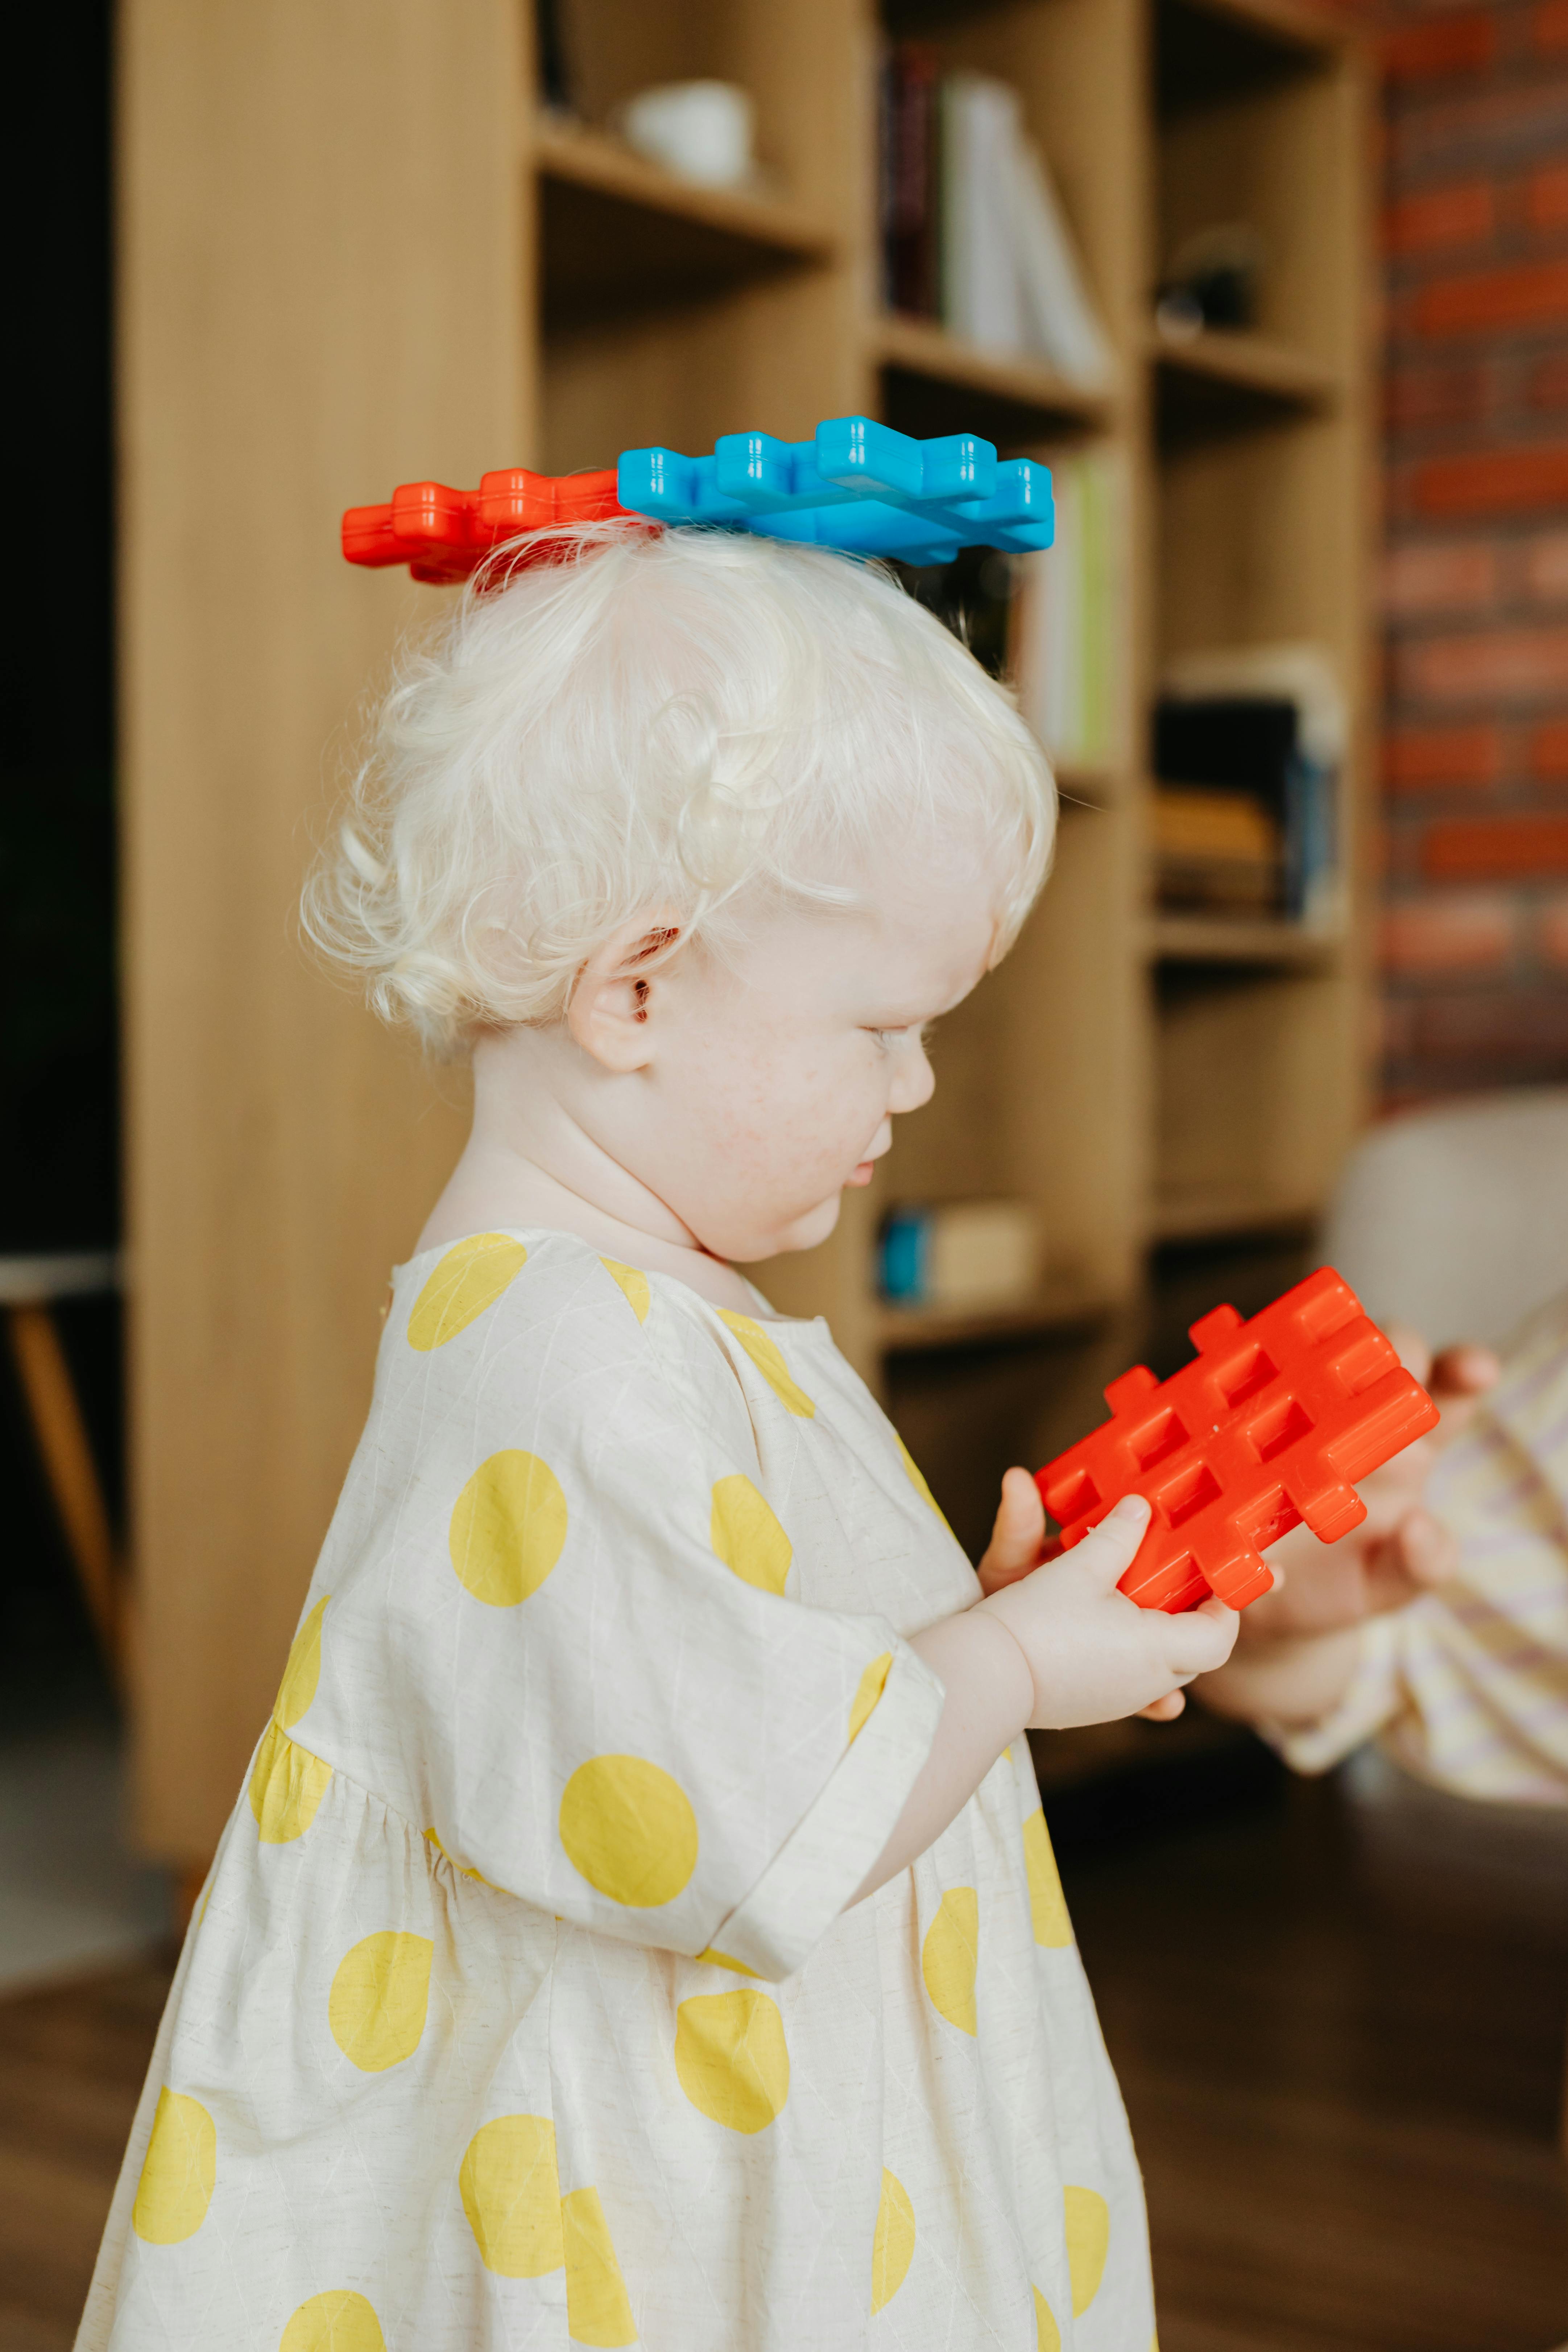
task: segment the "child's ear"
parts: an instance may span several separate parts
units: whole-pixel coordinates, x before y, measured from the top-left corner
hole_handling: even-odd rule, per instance
[[[567,1026],[575,1043],[610,1072],[627,1073],[645,1067],[653,1057],[654,1008],[668,954],[681,939],[681,927],[675,920],[644,917],[612,935],[580,969],[567,1009]]]

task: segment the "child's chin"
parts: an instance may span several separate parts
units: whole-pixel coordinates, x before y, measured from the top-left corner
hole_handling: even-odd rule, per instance
[[[832,1234],[839,1219],[841,1202],[837,1192],[809,1211],[766,1234],[749,1238],[746,1245],[722,1253],[737,1263],[758,1263],[777,1255],[805,1251],[816,1246]]]

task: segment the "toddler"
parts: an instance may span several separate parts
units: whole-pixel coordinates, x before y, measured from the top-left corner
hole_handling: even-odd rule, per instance
[[[386,697],[350,825],[307,900],[312,935],[366,976],[374,1005],[473,1065],[473,1135],[392,1292],[370,1410],[267,1727],[185,1942],[79,2342],[120,2352],[538,2352],[641,2344],[653,2352],[1150,2351],[1153,2315],[1140,2179],[1057,1880],[1023,1731],[1180,1707],[1179,1685],[1228,1655],[1237,1620],[1216,1601],[1178,1619],[1141,1612],[1115,1591],[1147,1521],[1132,1500],[1071,1554],[1044,1564],[1033,1481],[1011,1470],[978,1581],[901,1443],[820,1321],[779,1318],[737,1267],[819,1242],[933,1084],[924,1034],[1006,951],[1046,873],[1054,814],[1048,771],[1011,703],[952,635],[879,571],[824,551],[721,534],[598,526],[554,535],[549,561],[490,577]]]

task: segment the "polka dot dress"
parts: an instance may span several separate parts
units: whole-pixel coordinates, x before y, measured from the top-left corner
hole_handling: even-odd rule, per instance
[[[942,1694],[907,1637],[975,1597],[974,1577],[908,1454],[822,1325],[716,1310],[679,1282],[608,1259],[558,1233],[481,1234],[398,1270],[370,1412],[266,1728],[185,1944],[79,2338],[86,2352],[502,2352],[642,2345],[653,2352],[1149,2351],[1153,2324],[1140,2179],[1079,1965],[1026,1755],[1005,1756],[937,1844],[867,1903],[844,1907],[888,1838],[930,1748]]]

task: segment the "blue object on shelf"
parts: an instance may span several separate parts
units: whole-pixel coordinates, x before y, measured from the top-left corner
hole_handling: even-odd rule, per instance
[[[994,446],[968,433],[921,440],[859,415],[822,421],[813,440],[792,445],[758,432],[721,436],[711,456],[693,458],[659,447],[626,451],[618,460],[616,495],[621,507],[668,524],[698,523],[920,564],[945,563],[963,547],[985,546],[1017,554],[1050,547],[1055,534],[1050,469],[1026,458],[999,462]]]
[[[890,1303],[914,1306],[924,1299],[929,1289],[931,1219],[929,1210],[922,1208],[894,1208],[885,1218],[879,1239],[879,1279],[882,1297]]]

